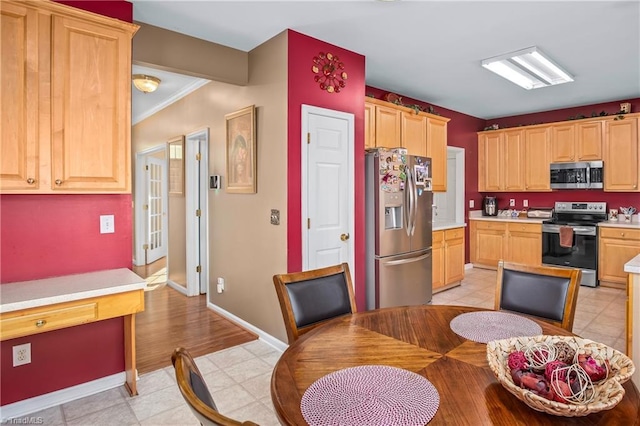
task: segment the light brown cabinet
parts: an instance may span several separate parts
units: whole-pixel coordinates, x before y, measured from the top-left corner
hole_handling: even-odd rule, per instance
[[[632,192],[640,190],[640,154],[638,136],[639,133],[638,128],[639,119],[635,117],[624,117],[624,119],[618,120],[610,120],[605,122],[605,139],[603,147],[604,175],[604,191],[613,191]]]
[[[598,277],[601,285],[616,287],[623,289],[627,283],[628,275],[624,270],[624,264],[639,254],[640,254],[640,229],[625,228],[617,227],[599,227],[598,258]]]
[[[540,265],[542,248],[542,225],[535,223],[475,220],[470,220],[470,254],[471,262],[476,266],[496,269],[499,260],[530,265]]]
[[[3,30],[2,44],[3,58],[1,65],[3,124],[0,151],[2,155],[0,175],[0,192],[5,193],[127,193],[131,191],[130,165],[131,39],[138,26],[51,2],[19,2],[3,1],[0,6]],[[13,116],[16,120],[4,120]]]
[[[602,160],[602,154],[603,124],[600,120],[595,122],[566,123],[556,124],[551,127],[551,162],[563,162],[586,161]]]
[[[478,170],[478,188],[479,192],[525,191],[525,157],[524,130],[510,129],[509,130],[488,132],[479,135]]]
[[[524,163],[525,175],[525,191],[550,191],[550,139],[550,130],[547,125],[542,127],[536,127],[525,129]]]
[[[449,288],[461,282],[464,278],[465,245],[464,238],[464,227],[445,230],[433,231],[433,238],[432,278],[433,286],[433,291],[436,292]]]
[[[450,119],[423,112],[417,112],[410,108],[371,98],[366,98],[365,103],[365,149],[379,147],[393,148],[398,147],[406,148],[408,153],[412,155],[427,156],[432,159],[432,183],[434,191],[446,191],[447,179],[447,124]]]

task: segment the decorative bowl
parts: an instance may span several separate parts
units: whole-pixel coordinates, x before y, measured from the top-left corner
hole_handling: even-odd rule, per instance
[[[526,404],[535,410],[558,416],[571,417],[585,416],[589,414],[613,408],[621,401],[625,393],[622,383],[627,382],[635,370],[634,364],[629,357],[619,351],[600,343],[578,337],[568,336],[539,335],[530,337],[521,337],[492,341],[487,343],[487,359],[490,367],[498,380],[504,388]],[[543,342],[549,344],[554,344],[563,340],[577,352],[609,360],[610,371],[607,379],[593,384],[595,394],[594,399],[587,404],[565,403],[549,400],[517,385],[513,381],[507,362],[510,353],[525,348],[530,344]]]

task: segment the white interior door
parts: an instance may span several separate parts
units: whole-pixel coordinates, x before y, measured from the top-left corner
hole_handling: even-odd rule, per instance
[[[208,284],[208,211],[207,204],[208,156],[209,128],[188,134],[185,140],[185,187],[186,209],[186,244],[187,296],[193,296],[207,292]]]
[[[303,105],[302,114],[302,159],[303,269],[308,270],[345,262],[349,263],[351,271],[355,271],[353,262],[354,230],[354,164],[354,116],[351,114]]]
[[[147,161],[146,173],[147,181],[147,202],[146,206],[147,216],[147,236],[146,234],[147,248],[146,263],[150,264],[167,255],[167,189],[166,160],[148,156]]]

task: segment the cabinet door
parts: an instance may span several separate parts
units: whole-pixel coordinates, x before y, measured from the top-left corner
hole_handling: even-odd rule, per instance
[[[640,173],[639,169],[638,130],[638,120],[635,118],[626,118],[622,120],[611,120],[606,122],[605,127],[605,134],[603,158],[604,164],[604,191],[638,191],[639,187]]]
[[[375,105],[365,102],[364,118],[365,130],[364,147],[365,149],[372,148],[376,147],[375,120]]]
[[[640,253],[640,240],[630,240],[620,239],[600,238],[598,247],[599,251],[598,272],[598,280],[626,284],[628,275],[624,270],[624,265]]]
[[[376,105],[375,123],[376,143],[376,147],[385,147],[390,148],[399,147],[401,143],[401,111],[391,107]]]
[[[498,261],[504,259],[505,259],[505,230],[486,230],[478,230],[476,234],[476,259],[477,263],[497,268]]]
[[[539,127],[525,130],[525,191],[550,191],[550,166],[549,143],[549,127]]]
[[[429,117],[427,121],[427,151],[426,155],[432,159],[432,179],[433,191],[438,192],[446,192],[447,188],[447,121]]]
[[[504,132],[504,155],[503,159],[504,163],[504,183],[503,188],[507,191],[525,191],[525,164],[524,141],[524,130],[508,130]]]
[[[445,285],[445,269],[444,265],[445,259],[444,255],[445,250],[444,243],[444,231],[434,231],[432,234],[432,286],[433,290],[437,290]]]
[[[478,160],[478,192],[502,191],[504,183],[502,166],[503,162],[503,132],[492,132],[479,135]]]
[[[409,155],[415,155],[424,157],[427,156],[427,119],[424,115],[420,115],[410,112],[401,111],[401,146],[407,148]]]
[[[464,241],[464,228],[459,228],[445,231],[445,283],[446,285],[461,281],[464,279],[465,248]]]
[[[19,5],[0,2],[0,26],[2,33],[0,40],[0,48],[2,52],[2,59],[0,63],[0,106],[2,113],[0,124],[0,190],[36,190],[40,186],[38,156],[39,144],[39,95],[40,89],[39,68],[46,62],[44,57],[40,59],[38,13],[32,9],[28,9]],[[43,78],[45,83],[48,75],[45,71]]]
[[[507,259],[511,262],[534,266],[541,265],[542,261],[542,231],[534,233],[524,230],[520,230],[518,224],[509,224],[508,253]]]
[[[52,23],[52,165],[52,186],[54,190],[70,191],[115,192],[130,192],[130,108],[131,36],[123,31],[73,18],[54,15]]]
[[[583,161],[602,160],[603,122],[586,122],[584,123],[578,123],[576,126],[577,137],[576,138],[576,157],[577,161]]]
[[[569,124],[555,125],[551,127],[551,153],[552,151],[551,160],[553,162],[568,162],[575,161],[576,156],[575,152],[576,140],[576,129],[574,124]]]

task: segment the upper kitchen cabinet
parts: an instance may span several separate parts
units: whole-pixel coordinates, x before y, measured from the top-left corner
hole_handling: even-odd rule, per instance
[[[478,182],[478,192],[525,191],[524,130],[516,129],[508,129],[503,131],[492,131],[479,134],[478,169],[479,173]]]
[[[600,121],[589,121],[591,122],[567,123],[556,124],[551,127],[551,162],[564,162],[587,161],[602,160],[603,123]]]
[[[2,90],[3,124],[1,146],[2,157],[0,176],[0,188],[3,193],[127,193],[131,191],[130,161],[131,93],[131,39],[138,26],[55,3],[31,1],[19,2],[3,1],[1,5],[3,32]],[[17,118],[6,126],[5,115]],[[5,52],[10,52],[10,59],[6,61]],[[15,84],[20,90],[11,89]]]
[[[446,191],[447,175],[447,124],[450,119],[433,114],[417,111],[411,108],[372,98],[365,98],[365,148],[385,147],[390,148],[401,147],[406,148],[410,155],[426,156],[432,158],[432,183],[434,191]]]
[[[525,129],[525,146],[524,150],[525,170],[525,191],[550,191],[550,148],[550,132],[549,127],[544,126]]]
[[[638,131],[638,117],[624,117],[620,120],[609,120],[605,122],[605,138],[603,146],[604,176],[604,191],[620,191],[624,192],[639,191],[640,169]]]

